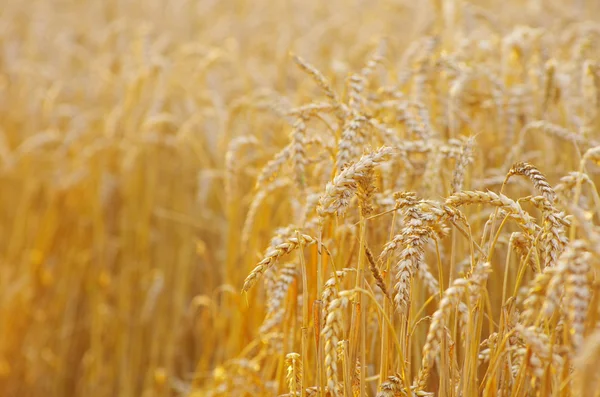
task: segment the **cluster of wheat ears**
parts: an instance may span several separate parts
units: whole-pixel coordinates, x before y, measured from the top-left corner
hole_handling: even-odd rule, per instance
[[[316,396],[441,396],[600,396],[600,226],[600,166],[600,3],[595,0],[443,0],[421,1],[387,0],[192,1],[187,0],[4,0],[0,6],[0,395],[5,396]]]
[[[289,123],[289,142],[260,170],[243,225],[238,251],[252,253],[260,222],[269,221],[264,201],[271,194],[288,203],[288,224],[279,227],[241,287],[250,305],[265,305],[265,315],[249,348],[219,371],[211,384],[214,395],[244,389],[257,394],[282,393],[284,375],[289,395],[368,396],[376,396],[595,395],[591,374],[600,359],[597,270],[600,263],[600,229],[594,225],[600,202],[588,165],[600,160],[600,147],[593,141],[599,124],[599,66],[585,56],[590,30],[577,41],[568,64],[538,51],[540,31],[520,27],[497,43],[509,62],[496,70],[482,60],[495,52],[492,43],[476,43],[466,51],[444,52],[435,36],[425,38],[405,53],[406,73],[389,85],[379,85],[374,78],[386,65],[383,42],[361,68],[348,76],[343,94],[337,92],[319,70],[297,55],[293,60],[319,88],[324,98],[293,106],[274,100],[265,104]],[[553,186],[535,163],[535,153],[522,150],[531,138],[542,145],[527,145],[540,156],[556,156],[545,149],[542,142],[559,141],[565,151],[575,150],[579,162]],[[227,158],[238,158],[259,142],[250,134],[232,139]],[[495,145],[502,145],[504,161],[495,170],[489,170],[490,153]],[[227,197],[234,197],[235,167],[226,175],[231,185]],[[480,169],[487,177],[474,179]],[[571,129],[564,126],[566,119],[572,119]]]

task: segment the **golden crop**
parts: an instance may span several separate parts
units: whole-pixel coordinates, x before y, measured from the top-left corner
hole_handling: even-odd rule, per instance
[[[600,227],[599,165],[600,159],[600,3],[594,0],[328,0],[171,0],[3,0],[0,6],[0,396],[302,396],[451,396],[599,396],[600,334]]]

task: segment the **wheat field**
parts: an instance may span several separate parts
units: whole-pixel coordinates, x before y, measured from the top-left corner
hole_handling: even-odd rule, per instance
[[[0,396],[188,397],[249,396],[351,397],[600,396],[600,194],[600,3],[596,0],[222,0],[3,0],[0,6]]]

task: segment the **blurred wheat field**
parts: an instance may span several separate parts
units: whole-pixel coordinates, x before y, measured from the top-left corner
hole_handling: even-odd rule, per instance
[[[0,6],[0,395],[5,396],[474,396],[599,396],[597,368],[600,357],[599,270],[600,260],[600,197],[596,189],[600,170],[600,3],[588,0],[306,1],[4,0]]]

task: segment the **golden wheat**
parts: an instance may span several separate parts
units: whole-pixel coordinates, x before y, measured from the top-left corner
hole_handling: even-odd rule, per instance
[[[0,390],[3,396],[313,396],[499,396],[504,397],[597,395],[600,312],[600,196],[597,191],[600,159],[600,4],[596,1],[517,0],[324,2],[310,1],[82,1],[4,0],[0,16]]]

